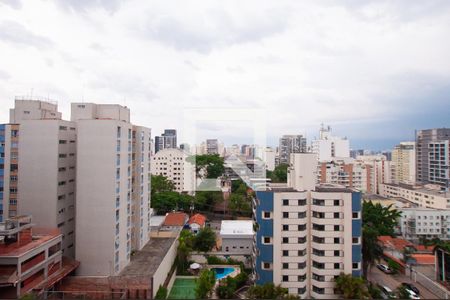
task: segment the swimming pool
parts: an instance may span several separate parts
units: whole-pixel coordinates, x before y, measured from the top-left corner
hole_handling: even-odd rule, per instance
[[[229,267],[222,268],[216,267],[211,269],[215,271],[215,274],[216,280],[220,280],[226,277],[231,274],[231,273],[235,271],[235,268]]]

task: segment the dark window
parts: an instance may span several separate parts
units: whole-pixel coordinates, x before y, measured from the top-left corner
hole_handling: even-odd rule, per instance
[[[283,237],[282,242],[283,243],[289,243],[289,241],[288,237]]]
[[[315,230],[320,231],[324,231],[325,229],[325,225],[322,225],[313,223],[312,226],[314,231]]]
[[[289,218],[289,212],[283,212],[283,218]]]
[[[334,239],[334,244],[340,244],[340,238],[336,237]]]
[[[302,231],[306,230],[306,224],[300,224],[302,225],[298,225],[298,231]]]
[[[303,263],[298,263],[298,269],[302,269],[306,268],[306,262],[301,262]]]
[[[340,263],[334,263],[334,269],[340,269]]]
[[[298,250],[297,256],[298,254],[298,256],[302,256],[306,255],[306,250]]]
[[[301,244],[307,243],[306,242],[306,237],[299,237],[298,239],[298,243]]]
[[[340,200],[335,200],[333,201],[334,205],[335,206],[339,206],[340,204]]]
[[[289,200],[287,199],[283,199],[283,206],[288,206],[289,204]]]
[[[282,230],[284,231],[288,231],[289,229],[289,225],[283,225]]]
[[[359,265],[358,267],[358,263],[352,263],[352,268],[354,269],[358,269]]]
[[[283,256],[289,256],[289,251],[287,250],[283,250],[282,254],[283,252]]]
[[[266,269],[270,269],[270,263],[266,262],[263,263],[263,268]]]
[[[338,250],[334,250],[334,256],[340,256],[340,251]]]
[[[357,237],[353,237],[352,239],[352,243],[355,244],[359,243],[359,238]]]
[[[357,219],[359,215],[358,212],[353,212],[352,214],[352,218]]]
[[[306,218],[306,212],[299,212],[298,214],[298,218]]]
[[[264,212],[264,218],[270,218],[271,217],[271,213],[269,212]]]
[[[334,225],[334,231],[340,231],[340,226],[338,225]]]
[[[270,237],[264,237],[264,243],[269,244],[270,242]]]
[[[283,263],[282,268],[284,269],[288,269],[289,268],[289,264],[287,263]]]
[[[283,275],[282,280],[284,282],[288,282],[289,281],[289,277],[287,275]]]
[[[306,199],[299,199],[298,202],[298,206],[305,206],[307,204]]]
[[[300,275],[299,277],[298,275],[298,280],[296,281],[301,282],[302,282],[306,280],[306,275]]]
[[[334,214],[334,218],[336,219],[340,218],[340,213],[339,212],[335,212]]]

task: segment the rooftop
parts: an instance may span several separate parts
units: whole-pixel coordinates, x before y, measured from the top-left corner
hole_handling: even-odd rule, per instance
[[[203,215],[198,213],[194,215],[189,219],[188,223],[191,224],[195,223],[200,225],[203,226],[204,226],[206,221],[206,217]]]
[[[174,238],[153,238],[140,250],[135,253],[131,258],[130,263],[120,272],[119,276],[143,276],[151,278],[154,274],[158,268],[165,256],[168,251],[176,239]]]
[[[221,224],[220,235],[252,235],[254,234],[253,227],[253,221],[251,220],[222,220]]]
[[[450,198],[450,192],[443,191],[435,189],[425,187],[425,186],[416,185],[404,184],[399,184],[383,183],[387,186],[401,188],[413,191],[422,192],[420,193],[436,196],[447,198]]]
[[[164,226],[183,226],[185,225],[188,218],[187,214],[183,212],[171,212],[166,215],[164,223]]]
[[[344,186],[336,184],[319,184],[321,185],[317,185],[315,189],[316,192],[340,192],[351,193],[353,190]]]

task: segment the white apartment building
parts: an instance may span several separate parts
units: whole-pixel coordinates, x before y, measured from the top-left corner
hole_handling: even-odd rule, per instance
[[[236,254],[237,253],[242,254],[251,255],[253,251],[253,239],[254,241],[253,220],[222,220],[220,230],[220,234],[222,249],[222,251]]]
[[[424,186],[418,186],[402,184],[397,185],[393,184],[380,184],[380,195],[387,198],[392,198],[399,197],[407,200],[415,204],[420,207],[424,208],[443,209],[450,209],[450,192],[441,191],[437,188],[428,185]]]
[[[363,192],[367,192],[370,188],[367,179],[370,175],[371,168],[362,162],[353,160],[354,159],[337,159],[330,162],[320,162],[319,165],[318,178],[318,182],[323,184],[325,183],[342,185],[344,187],[356,189]]]
[[[365,164],[367,169],[367,192],[373,194],[380,194],[380,185],[384,183],[391,183],[392,170],[392,166],[391,161],[387,160],[385,155],[365,155],[361,156],[357,156],[357,160]]]
[[[57,111],[57,105],[48,101],[32,100],[25,98],[16,98],[14,108],[10,110],[10,123],[3,126],[4,137],[2,143],[3,152],[3,174],[2,178],[3,196],[2,210],[4,219],[18,215],[33,215],[33,220],[39,227],[50,228],[58,228],[63,235],[62,240],[62,251],[65,256],[74,257],[75,229],[75,194],[76,134],[76,125],[72,122],[61,120],[61,113]]]
[[[149,219],[149,190],[145,180],[148,175],[148,165],[150,130],[142,127],[134,127],[130,122],[130,112],[128,108],[118,105],[114,105],[87,103],[72,103],[71,121],[77,121],[77,182],[76,193],[77,197],[76,214],[77,218],[76,257],[81,263],[77,274],[88,276],[99,276],[116,275],[129,263],[132,246],[132,228],[135,223],[139,223],[140,227],[134,229],[136,247],[141,247],[148,241]],[[133,129],[135,133],[135,138],[133,142]],[[133,164],[133,153],[135,160]]]
[[[399,223],[400,232],[405,239],[412,240],[418,240],[421,238],[431,239],[436,238],[443,240],[450,240],[450,210],[444,209],[416,208],[402,208],[398,210],[401,212],[401,217]]]
[[[330,126],[325,128],[322,124],[319,135],[319,139],[313,140],[311,146],[312,152],[317,154],[319,162],[327,162],[332,160],[335,158],[346,158],[350,157],[350,144],[348,139],[334,136],[331,135],[331,130]]]
[[[266,170],[273,171],[274,171],[275,167],[275,163],[276,153],[273,148],[267,147],[264,152],[264,159],[266,166]]]
[[[399,145],[395,146],[392,152],[392,183],[398,184],[399,183],[406,183],[411,184],[415,182],[416,176],[416,167],[415,146],[415,142],[401,142]]]
[[[174,183],[176,192],[195,191],[195,185],[196,175],[194,166],[186,160],[188,156],[183,150],[177,149],[165,149],[159,151],[153,156],[151,164],[151,175],[162,175]]]
[[[258,228],[255,241],[255,261],[256,283],[261,284],[272,282],[288,289],[289,293],[308,298],[323,299],[337,299],[342,297],[335,294],[335,277],[342,273],[350,274],[361,277],[361,193],[344,187],[330,184],[316,185],[317,158],[316,154],[292,154],[288,177],[288,187],[272,186],[266,191],[257,191],[254,206],[254,216]]]

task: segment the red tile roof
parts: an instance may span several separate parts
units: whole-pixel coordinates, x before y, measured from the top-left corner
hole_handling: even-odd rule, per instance
[[[401,251],[406,247],[414,247],[414,245],[410,242],[406,240],[399,238],[394,238],[390,236],[379,236],[378,239],[383,245],[385,247]]]
[[[206,217],[203,215],[198,213],[194,215],[189,219],[189,225],[195,223],[201,226],[204,226],[206,221]]]
[[[185,225],[188,218],[187,214],[186,214],[182,212],[171,212],[173,213],[168,213],[165,218],[164,224],[162,225],[167,226],[183,226]]]
[[[417,263],[418,264],[422,265],[425,264],[435,264],[435,256],[431,254],[412,254],[411,257],[415,259]]]
[[[422,252],[426,252],[433,253],[434,247],[436,246],[430,246],[420,245],[416,245],[414,246],[417,251]]]

